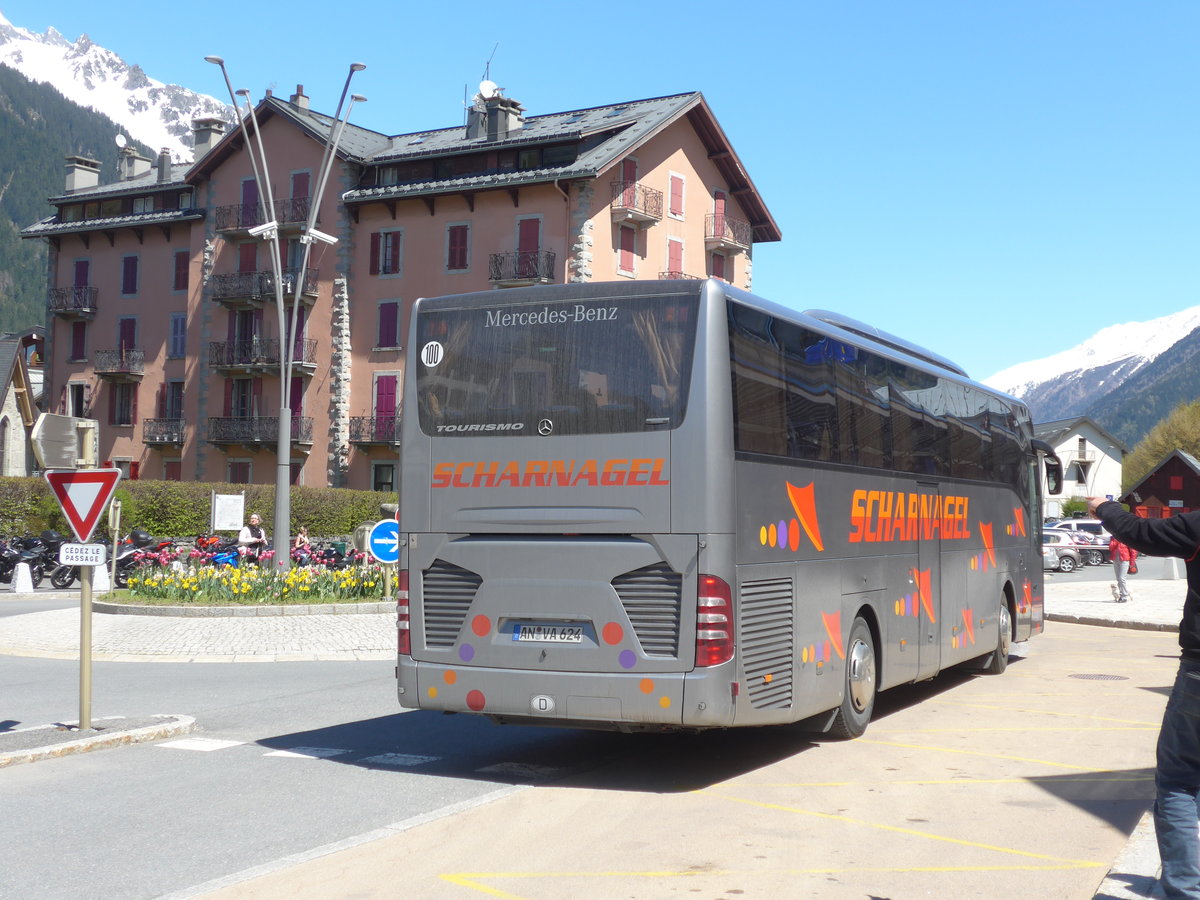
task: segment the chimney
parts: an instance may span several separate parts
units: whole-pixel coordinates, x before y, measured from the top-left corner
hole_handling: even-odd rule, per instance
[[[488,141],[495,141],[503,139],[522,128],[524,121],[522,114],[524,109],[516,100],[497,95],[486,99],[486,137]]]
[[[124,147],[119,150],[118,159],[118,177],[120,181],[127,181],[148,173],[152,167],[150,159],[139,154],[133,148]]]
[[[172,160],[169,148],[161,148],[158,158],[158,183],[167,183],[171,180],[172,172]]]
[[[303,84],[298,84],[295,92],[289,99],[290,104],[298,109],[306,110],[309,109],[309,98],[303,93]]]
[[[198,162],[203,157],[220,141],[225,132],[226,124],[223,120],[215,118],[199,118],[192,121],[192,127],[194,142],[194,160]]]
[[[101,162],[81,156],[66,156],[66,177],[65,192],[69,193],[98,186]]]

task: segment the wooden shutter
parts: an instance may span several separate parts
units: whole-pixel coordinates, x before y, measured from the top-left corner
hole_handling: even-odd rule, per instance
[[[668,239],[668,264],[667,268],[671,272],[673,277],[678,277],[683,271],[683,242],[676,240]]]
[[[174,256],[174,275],[173,288],[176,290],[186,290],[188,286],[190,255],[187,251],[177,251]]]
[[[138,257],[134,256],[123,257],[122,264],[122,293],[128,295],[137,293],[138,269]]]
[[[158,402],[157,417],[161,419],[167,418],[167,383],[160,384],[158,395]]]
[[[380,255],[381,233],[375,232],[370,235],[370,253],[369,274],[377,276],[380,272]]]
[[[683,180],[680,176],[672,175],[670,178],[670,190],[669,211],[671,215],[680,216],[683,214]]]
[[[448,228],[448,239],[449,243],[447,268],[454,270],[467,269],[467,257],[468,225],[455,225]]]
[[[238,245],[239,257],[239,265],[238,269],[239,273],[249,273],[257,270],[257,244],[249,242]]]
[[[226,379],[225,384],[224,409],[224,416],[228,418],[233,415],[233,405],[234,383],[233,379]]]
[[[90,269],[90,260],[76,260],[74,267],[74,287],[85,287],[89,285]]]
[[[378,346],[382,348],[389,348],[397,346],[398,324],[398,303],[394,301],[380,303],[379,310],[379,323]]]
[[[620,233],[619,270],[626,272],[633,272],[636,241],[636,233],[634,229],[628,226],[621,226]]]

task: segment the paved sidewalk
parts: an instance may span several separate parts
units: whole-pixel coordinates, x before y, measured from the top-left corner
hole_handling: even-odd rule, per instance
[[[218,663],[222,662],[387,659],[395,657],[395,613],[370,613],[354,615],[336,614],[217,617],[93,614],[93,659],[99,661]],[[1187,588],[1181,569],[1169,561],[1145,559],[1140,574],[1131,578],[1132,601],[1123,605],[1113,602],[1107,581],[1080,581],[1078,576],[1046,573],[1045,608],[1049,629],[1056,621],[1122,628],[1177,631]],[[77,607],[0,618],[0,654],[68,659],[78,659],[80,618]],[[1158,857],[1152,820],[1147,812],[1095,896],[1096,900],[1127,900],[1162,897],[1157,885]],[[62,739],[62,726],[40,726],[60,736],[43,748],[29,747],[31,729],[0,733],[0,760],[24,762],[113,745],[123,738],[117,723],[107,723],[90,737]],[[28,599],[30,595],[0,593],[0,604],[11,598]]]

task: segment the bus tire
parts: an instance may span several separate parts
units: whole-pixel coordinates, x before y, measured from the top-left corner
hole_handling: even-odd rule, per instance
[[[864,619],[860,616],[855,618],[849,634],[845,663],[845,676],[844,695],[829,732],[836,738],[851,739],[861,736],[865,731],[872,715],[877,689],[877,668],[874,641],[869,627]]]
[[[997,646],[986,666],[982,670],[985,674],[998,675],[1003,673],[1007,669],[1012,640],[1012,625],[1010,612],[1004,598],[1002,597],[998,613],[999,624]]]

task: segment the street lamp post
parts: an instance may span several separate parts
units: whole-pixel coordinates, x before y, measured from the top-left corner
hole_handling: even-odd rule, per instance
[[[341,137],[355,102],[365,102],[366,98],[355,93],[342,116],[342,109],[353,74],[366,68],[361,62],[351,64],[324,149],[316,192],[309,205],[309,213],[300,241],[304,249],[301,265],[295,276],[291,325],[289,329],[284,296],[283,262],[267,160],[253,104],[248,90],[234,90],[222,57],[206,56],[205,60],[220,67],[238,119],[256,183],[259,187],[258,201],[262,209],[262,223],[248,230],[251,235],[269,244],[280,339],[280,404],[278,420],[276,488],[274,519],[275,545],[274,564],[277,571],[284,572],[290,568],[290,528],[291,380],[298,323],[298,309],[313,240],[334,244],[338,238],[319,232],[315,227],[319,206]],[[247,111],[243,117],[238,97],[245,97]],[[253,126],[254,140],[253,145],[246,124],[248,118]]]

